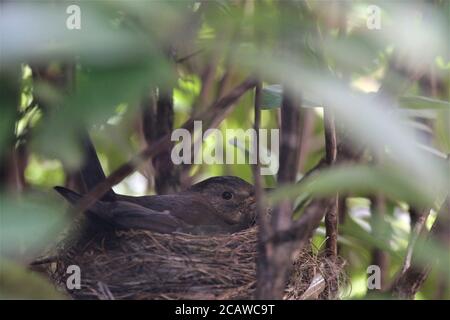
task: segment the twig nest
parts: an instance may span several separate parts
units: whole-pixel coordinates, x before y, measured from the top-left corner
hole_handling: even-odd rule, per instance
[[[256,285],[257,229],[256,227],[229,235],[202,236],[178,233],[172,234],[162,234],[139,230],[117,231],[78,240],[69,245],[65,244],[60,246],[56,261],[48,271],[58,287],[67,291],[74,299],[252,299]],[[332,282],[334,287],[341,273],[341,266],[336,264],[331,267],[326,258],[314,256],[306,248],[298,256],[294,264],[292,275],[286,290],[286,299],[325,298],[332,298],[330,291],[326,289]],[[66,289],[67,269],[71,265],[78,265],[81,271],[81,289]],[[322,284],[314,287],[314,281]]]

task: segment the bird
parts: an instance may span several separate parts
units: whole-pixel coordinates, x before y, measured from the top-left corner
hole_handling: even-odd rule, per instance
[[[118,229],[141,229],[164,233],[183,232],[197,234],[222,233],[233,233],[251,227],[255,222],[255,204],[254,189],[252,185],[239,177],[231,176],[219,176],[204,180],[179,193],[164,195],[138,196],[138,197],[116,194],[114,200],[98,200],[87,210],[86,215],[96,218]],[[72,204],[76,205],[82,195],[65,187],[57,186],[54,189]]]
[[[163,233],[181,232],[195,234],[233,233],[250,227],[255,224],[256,216],[255,194],[253,185],[236,176],[216,176],[199,182],[180,192],[166,195],[132,196],[117,194],[111,189],[84,212],[87,216],[99,221],[116,229],[140,229]],[[81,170],[81,177],[88,191],[105,178],[104,174],[94,147],[89,138],[84,137],[85,163]],[[82,194],[61,186],[55,186],[55,190],[74,206],[82,198]]]

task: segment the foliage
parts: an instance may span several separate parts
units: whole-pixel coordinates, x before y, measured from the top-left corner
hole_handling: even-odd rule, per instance
[[[305,135],[308,145],[302,147],[299,180],[324,154],[323,107],[334,111],[339,128],[354,147],[370,150],[364,153],[366,164],[339,166],[327,169],[292,186],[279,187],[269,198],[274,203],[288,197],[299,200],[306,195],[328,196],[338,192],[347,195],[348,212],[339,240],[353,289],[350,298],[364,296],[366,269],[371,262],[371,253],[375,247],[384,250],[391,259],[389,267],[390,279],[400,269],[409,241],[408,207],[429,207],[438,210],[450,187],[449,168],[446,156],[450,151],[449,54],[448,49],[449,1],[403,1],[231,1],[213,0],[205,2],[185,1],[88,1],[79,3],[82,13],[81,30],[66,29],[66,3],[57,1],[2,3],[0,24],[1,46],[0,75],[2,116],[0,120],[1,196],[0,256],[15,264],[29,262],[67,225],[68,219],[50,187],[67,181],[83,160],[77,134],[87,126],[90,130],[106,173],[110,173],[139,151],[144,143],[140,129],[142,100],[150,95],[151,88],[173,87],[174,109],[174,126],[178,127],[192,115],[199,114],[250,74],[256,74],[264,81],[261,128],[278,128],[283,91],[287,90],[302,99],[302,105],[309,114],[310,128]],[[253,93],[246,93],[219,127],[224,132],[230,128],[252,128],[254,119]],[[217,165],[195,164],[187,172],[196,180],[215,175],[237,175],[249,181],[253,179],[250,164]],[[386,222],[387,237],[373,237],[367,198],[381,191],[387,198]],[[152,172],[147,166],[115,187],[130,194],[153,193]],[[0,264],[2,277],[18,281],[0,290],[0,297],[37,297],[16,289],[31,276]],[[439,270],[435,270],[417,297],[433,299],[442,276],[438,273],[450,269],[448,261]],[[371,30],[366,27],[367,7],[374,2],[382,9],[382,26],[380,30]],[[433,244],[423,261],[445,253],[439,244]],[[276,187],[275,176],[266,176],[265,187]],[[325,232],[320,227],[314,239],[315,243],[323,242]],[[12,173],[23,171],[23,179]],[[57,297],[48,291],[47,299]],[[448,281],[445,298],[450,294]],[[373,165],[381,157],[382,164]]]

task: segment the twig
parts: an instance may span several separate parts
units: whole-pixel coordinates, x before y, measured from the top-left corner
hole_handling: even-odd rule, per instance
[[[386,234],[386,229],[387,227],[385,219],[386,209],[386,198],[382,193],[378,192],[378,193],[370,198],[371,204],[371,223],[372,233],[375,238],[384,241]],[[371,253],[372,257],[371,260],[371,264],[379,266],[381,272],[380,277],[381,289],[383,290],[385,288],[388,275],[389,272],[388,267],[388,256],[386,252],[382,249],[375,247]]]
[[[339,197],[338,194],[332,197],[331,203],[325,215],[326,239],[326,253],[328,257],[335,261],[337,257],[338,216],[338,203]],[[328,108],[324,108],[324,129],[325,135],[326,157],[327,166],[331,166],[335,164],[337,156],[337,143],[335,121],[333,111]]]
[[[410,238],[406,252],[405,258],[403,263],[401,273],[406,272],[407,269],[411,267],[412,258],[415,246],[421,235],[424,235],[424,231],[426,231],[425,226],[428,217],[430,212],[430,208],[419,210],[415,208],[410,208],[410,216],[413,217],[415,221],[410,225],[412,225],[410,234]]]
[[[263,210],[262,198],[264,194],[262,187],[260,172],[259,141],[259,134],[261,111],[261,81],[256,85],[255,92],[255,99],[254,103],[255,113],[255,117],[254,128],[257,133],[256,136],[256,164],[252,166],[254,179],[255,193],[256,210],[258,226],[258,243],[257,247],[258,251],[258,256],[256,268],[257,280],[257,284],[265,281],[266,274],[265,273],[267,263],[267,258],[265,240],[271,231],[268,223],[266,214]],[[261,285],[257,285],[257,297],[259,296]]]
[[[203,50],[205,49],[199,49],[187,55],[176,59],[175,62],[176,63],[182,63],[191,58],[205,51]]]
[[[256,215],[258,218],[259,229],[259,233],[263,239],[268,230],[267,218],[263,209],[262,198],[263,200],[264,192],[262,185],[260,171],[260,167],[259,133],[261,114],[261,97],[262,89],[261,82],[258,82],[255,88],[255,99],[254,103],[255,113],[254,128],[256,132],[256,141],[254,142],[256,145],[256,164],[252,166],[253,170],[254,182],[255,193],[256,211]]]

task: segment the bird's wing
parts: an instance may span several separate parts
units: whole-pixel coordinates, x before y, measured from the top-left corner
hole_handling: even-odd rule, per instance
[[[132,203],[120,201],[113,202],[100,202],[89,210],[98,217],[119,228],[126,229],[143,229],[163,233],[170,233],[181,230],[187,226],[183,221],[171,215],[169,211],[161,212],[157,211]]]
[[[150,209],[131,202],[119,201],[108,202],[100,201],[96,201],[89,209],[86,213],[101,219],[114,227],[122,229],[143,229],[163,233],[170,233],[190,227],[181,220],[173,216],[167,211],[162,212]],[[63,187],[55,187],[56,190],[66,199],[74,205],[81,197],[81,195],[73,191]]]

